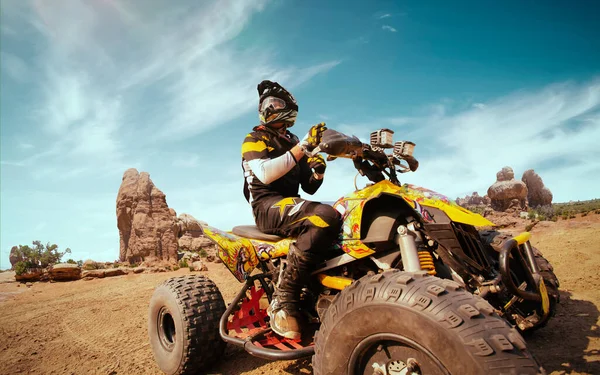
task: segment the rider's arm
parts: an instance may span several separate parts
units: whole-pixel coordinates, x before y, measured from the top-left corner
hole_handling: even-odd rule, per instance
[[[257,140],[249,135],[245,140],[242,146],[242,156],[247,162],[254,175],[264,184],[269,184],[278,179],[287,173],[297,164],[297,160],[303,157],[304,153],[299,146],[294,146],[292,149],[280,156],[272,159],[268,157],[268,148],[266,144],[263,140]]]
[[[300,179],[302,189],[308,194],[312,195],[319,189],[323,182],[323,175],[320,176],[313,172],[313,171],[308,164],[306,156],[299,161],[301,181]]]

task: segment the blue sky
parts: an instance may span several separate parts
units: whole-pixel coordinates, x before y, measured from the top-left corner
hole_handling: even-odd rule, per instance
[[[154,182],[166,195],[169,206],[224,229],[253,221],[241,191],[240,143],[256,121],[256,83],[272,78],[291,90],[299,102],[299,118],[292,130],[302,137],[311,125],[324,120],[331,127],[366,139],[370,131],[383,127],[394,129],[396,139],[410,139],[417,144],[415,152],[421,163],[418,172],[403,176],[403,181],[425,186],[454,198],[475,191],[484,194],[503,165],[512,166],[517,177],[531,167],[540,174],[558,202],[597,198],[600,175],[600,32],[597,22],[600,6],[595,1],[578,1],[576,6],[562,2],[493,2],[343,1],[240,0],[236,1],[166,1],[68,0],[57,2],[10,0],[1,2],[0,36],[1,214],[0,268],[7,268],[10,247],[39,239],[72,248],[74,259],[116,260],[119,243],[115,212],[117,193],[124,170],[131,167],[148,172]],[[323,187],[312,199],[331,200],[353,190],[355,172],[348,160],[330,162]]]

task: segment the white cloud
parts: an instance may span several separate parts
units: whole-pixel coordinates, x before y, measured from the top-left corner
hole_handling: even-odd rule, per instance
[[[417,142],[415,155],[420,161],[420,166],[416,173],[402,175],[403,182],[418,183],[452,197],[461,196],[476,191],[483,195],[495,180],[495,173],[505,166],[510,166],[514,169],[516,178],[520,178],[525,170],[533,168],[540,174],[548,188],[552,191],[557,202],[575,199],[589,199],[598,197],[597,188],[600,184],[600,149],[597,144],[600,139],[600,79],[578,85],[571,83],[554,84],[535,92],[522,91],[484,103],[478,106],[456,111],[452,103],[448,102],[428,107],[428,113],[381,120],[379,127],[387,121],[396,132],[397,136]],[[347,129],[355,131],[357,136],[366,137],[371,129],[368,124],[346,125]]]
[[[391,17],[391,14],[387,13],[382,15],[378,18],[381,19],[387,18]]]
[[[482,109],[486,107],[487,106],[483,103],[474,103],[472,106],[475,108]]]
[[[398,31],[393,27],[388,25],[383,25],[382,28],[384,30],[391,31],[389,32],[394,32],[394,33]]]
[[[39,124],[45,135],[45,147],[39,154],[17,161],[2,161],[6,165],[29,165],[34,175],[46,175],[49,169],[44,163],[61,166],[72,164],[85,164],[91,172],[97,167],[108,170],[126,163],[133,164],[131,146],[154,148],[163,142],[187,139],[241,115],[255,106],[257,83],[266,78],[278,80],[291,89],[337,65],[340,61],[331,61],[307,67],[281,66],[274,63],[273,52],[256,45],[242,50],[231,43],[247,25],[253,15],[263,9],[268,0],[246,0],[224,3],[219,1],[179,3],[175,7],[169,2],[90,2],[74,0],[67,4],[25,1],[3,7],[3,21],[10,20],[6,27],[26,30],[30,36],[44,39],[39,55],[26,66],[14,55],[2,53],[3,61],[9,61],[9,73],[15,78],[22,79],[35,72],[40,75],[40,91],[31,97],[35,123]]]

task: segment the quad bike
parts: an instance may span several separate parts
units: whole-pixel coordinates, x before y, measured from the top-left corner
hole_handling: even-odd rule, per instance
[[[490,221],[461,207],[437,192],[398,182],[397,174],[416,170],[419,164],[412,154],[415,145],[411,142],[392,142],[392,130],[382,129],[371,134],[370,145],[333,130],[324,131],[322,143],[312,153],[325,152],[330,161],[339,157],[352,159],[359,173],[371,181],[367,186],[337,200],[332,206],[341,214],[343,225],[339,240],[329,249],[323,249],[324,260],[312,273],[312,280],[302,292],[301,304],[305,323],[301,340],[295,341],[279,337],[270,328],[266,310],[293,238],[282,238],[260,232],[255,226],[238,226],[227,232],[208,226],[203,227],[204,234],[218,245],[218,255],[243,287],[228,306],[215,284],[205,276],[185,276],[172,278],[156,288],[150,303],[148,326],[151,346],[160,369],[168,374],[189,374],[205,371],[223,354],[226,343],[242,347],[252,355],[272,360],[289,360],[312,356],[313,374],[386,375],[427,374],[540,374],[545,372],[527,349],[522,333],[543,327],[553,314],[559,299],[558,282],[551,266],[529,242],[530,234],[526,232],[515,236],[477,228],[494,226]]]

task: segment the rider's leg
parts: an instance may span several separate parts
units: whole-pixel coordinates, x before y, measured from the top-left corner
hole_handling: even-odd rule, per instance
[[[294,206],[284,211],[284,215],[279,217],[283,223],[278,230],[270,230],[269,232],[287,236],[296,236],[296,242],[290,246],[287,258],[287,264],[282,272],[271,303],[268,310],[273,330],[277,333],[287,338],[296,339],[300,338],[300,325],[298,321],[298,304],[302,287],[306,285],[315,266],[322,258],[321,253],[332,245],[334,241],[338,237],[341,225],[339,214],[331,206],[314,202],[298,200],[298,207]]]

